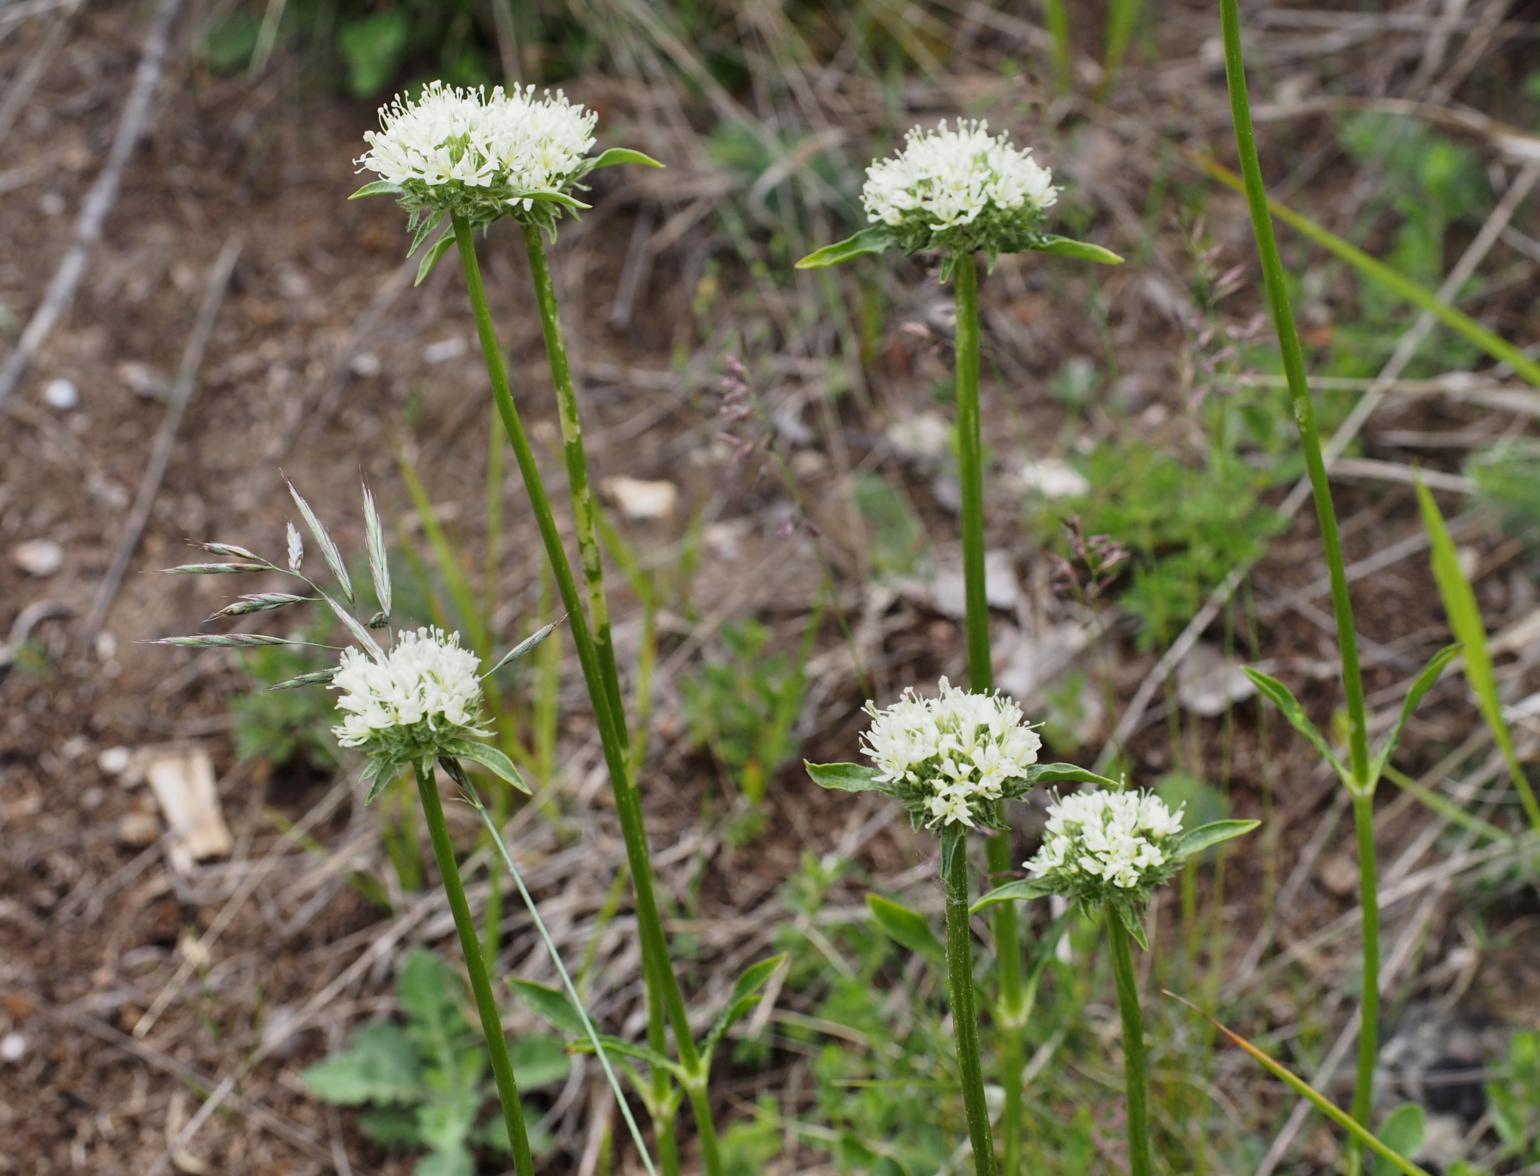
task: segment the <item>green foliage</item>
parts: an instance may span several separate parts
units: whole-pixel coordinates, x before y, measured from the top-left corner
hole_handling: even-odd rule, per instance
[[[919,572],[929,561],[929,544],[924,524],[902,493],[885,478],[878,474],[860,473],[853,478],[852,493],[857,507],[869,529],[867,555],[876,578],[887,579],[909,576]]]
[[[1527,1165],[1540,1163],[1540,1030],[1520,1030],[1511,1038],[1505,1071],[1501,1077],[1487,1084],[1486,1090],[1494,1126],[1503,1144],[1506,1156]]]
[[[228,704],[233,723],[236,755],[242,762],[263,758],[275,767],[304,764],[327,769],[337,763],[336,743],[330,732],[334,711],[332,696],[324,691],[304,689],[272,690],[273,686],[315,669],[314,653],[300,647],[274,645],[256,649],[241,657],[241,667],[261,688],[234,692]]]
[[[1282,519],[1260,500],[1272,478],[1221,446],[1212,447],[1199,465],[1188,464],[1157,446],[1140,441],[1099,443],[1080,466],[1092,489],[1082,498],[1054,502],[1051,511],[1039,507],[1034,521],[1040,533],[1058,543],[1058,519],[1078,515],[1084,534],[1110,537],[1131,552],[1130,570],[1117,603],[1140,621],[1138,644],[1146,650],[1165,646],[1200,607],[1211,591],[1236,567],[1261,557],[1269,537],[1281,530]]]
[[[1489,449],[1472,454],[1463,472],[1477,483],[1477,499],[1493,513],[1504,532],[1522,543],[1531,559],[1540,559],[1540,475],[1540,447],[1527,440],[1507,440]]]
[[[472,1176],[476,1147],[508,1147],[500,1116],[482,1113],[496,1100],[488,1056],[478,1027],[467,1014],[465,993],[459,974],[439,956],[422,948],[407,955],[397,983],[397,1001],[405,1023],[377,1023],[358,1030],[345,1050],[310,1067],[303,1075],[304,1086],[320,1100],[363,1109],[358,1126],[377,1143],[427,1152],[415,1169],[420,1176],[455,1173]],[[533,1034],[511,1042],[512,1061],[521,1091],[537,1090],[565,1080],[571,1063],[560,1038]]]
[[[724,625],[720,634],[722,655],[704,661],[697,674],[681,683],[683,713],[694,746],[708,749],[737,784],[750,804],[757,807],[763,799],[767,779],[796,755],[800,744],[794,729],[800,715],[806,690],[806,643],[793,654],[769,649],[774,634],[765,626],[752,618]],[[816,613],[810,625],[816,632]]]

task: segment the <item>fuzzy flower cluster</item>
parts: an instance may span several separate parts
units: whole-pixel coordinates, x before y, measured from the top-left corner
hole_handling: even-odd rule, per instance
[[[435,627],[402,632],[382,659],[354,648],[344,650],[330,686],[341,692],[337,704],[343,720],[333,730],[342,746],[360,747],[398,762],[436,754],[450,742],[479,734],[482,697],[477,655],[461,647],[458,634],[447,634]]]
[[[1021,709],[1007,697],[958,689],[942,677],[937,698],[921,698],[908,688],[897,702],[880,710],[870,701],[864,709],[873,721],[862,739],[862,751],[873,761],[881,788],[901,801],[916,822],[931,828],[956,822],[968,827],[994,827],[993,803],[1010,794],[1037,758],[1042,739],[1023,720]]]
[[[1032,159],[1029,150],[1015,148],[1006,135],[990,135],[986,121],[960,121],[951,129],[944,120],[933,130],[910,128],[902,151],[869,167],[861,201],[873,223],[887,227],[905,250],[942,249],[957,252],[989,251],[992,255],[1024,249],[1058,195],[1050,171]]]
[[[1029,873],[1066,897],[1097,901],[1118,897],[1146,900],[1153,887],[1165,881],[1179,862],[1173,851],[1182,833],[1182,807],[1173,812],[1154,793],[1097,791],[1075,793],[1058,799],[1050,807],[1042,845],[1036,855],[1025,864]]]
[[[429,83],[415,99],[399,95],[379,110],[381,130],[363,135],[369,149],[354,162],[400,189],[401,202],[410,211],[453,212],[480,224],[533,209],[533,193],[564,192],[586,172],[597,117],[583,106],[571,103],[561,92],[538,94],[535,87],[459,88],[437,81]]]

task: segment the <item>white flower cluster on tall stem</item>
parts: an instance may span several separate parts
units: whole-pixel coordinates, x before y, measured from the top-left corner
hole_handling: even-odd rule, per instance
[[[1149,792],[1097,790],[1066,795],[1051,804],[1041,848],[1025,865],[1028,872],[1064,896],[1099,901],[1118,895],[1146,900],[1151,889],[1167,879],[1179,860],[1173,852],[1182,832],[1182,807],[1172,812],[1160,798]]]
[[[355,161],[359,169],[374,172],[382,181],[399,187],[403,204],[411,211],[447,211],[465,215],[478,224],[533,208],[533,194],[565,191],[587,171],[597,115],[558,92],[541,93],[534,87],[459,88],[437,81],[429,83],[415,99],[399,94],[379,110],[381,130],[364,133],[368,150]]]
[[[402,632],[382,659],[355,648],[344,649],[330,687],[341,692],[337,705],[343,719],[333,730],[341,745],[380,751],[395,757],[433,755],[453,741],[484,733],[477,726],[481,718],[482,694],[477,655],[461,646],[458,634],[448,634],[435,627]]]
[[[918,821],[931,828],[954,823],[969,827],[995,825],[992,807],[1037,759],[1041,744],[1039,734],[1025,724],[1018,704],[1004,696],[960,690],[942,677],[937,698],[922,698],[907,688],[898,701],[881,711],[869,700],[864,709],[873,721],[861,741],[862,750],[872,761],[883,789],[898,798]]]
[[[935,130],[910,129],[901,152],[869,166],[861,200],[872,222],[892,230],[900,245],[909,251],[930,248],[967,252],[983,249],[993,253],[1017,251],[1058,197],[1050,171],[1031,158],[1030,150],[1015,148],[1006,135],[990,135],[986,121],[960,121],[950,129],[944,119]]]

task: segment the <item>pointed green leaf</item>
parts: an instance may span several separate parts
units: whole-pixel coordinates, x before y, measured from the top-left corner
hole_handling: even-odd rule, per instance
[[[1372,761],[1370,778],[1365,787],[1371,792],[1377,784],[1390,760],[1405,726],[1421,701],[1431,689],[1447,666],[1461,651],[1461,645],[1453,645],[1444,648],[1434,655],[1414,681],[1404,701],[1398,716]]]
[[[749,966],[738,978],[723,1008],[712,1025],[702,1044],[701,1053],[709,1059],[721,1039],[730,1028],[761,1001],[761,990],[785,961],[785,955],[776,955]]]
[[[1402,1156],[1415,1156],[1423,1150],[1426,1133],[1426,1123],[1423,1109],[1417,1103],[1405,1103],[1396,1107],[1382,1120],[1378,1133],[1379,1138],[1388,1148]],[[1374,1159],[1373,1176],[1391,1176],[1398,1169],[1390,1162],[1378,1156]]]
[[[531,790],[509,757],[500,750],[490,745],[470,740],[452,742],[445,749],[446,753],[461,759],[468,759],[480,765],[521,792],[529,794]]]
[[[510,202],[531,201],[556,204],[574,212],[588,211],[592,206],[564,192],[552,188],[521,193]]]
[[[1139,946],[1141,950],[1148,951],[1149,947],[1144,925],[1143,912],[1131,902],[1121,901],[1108,902],[1109,917],[1116,917],[1130,936]]]
[[[436,228],[443,223],[445,215],[442,211],[423,215],[417,225],[405,256],[410,257],[417,251]]]
[[[323,558],[350,604],[354,599],[352,584],[339,550],[313,510],[291,482],[287,482],[288,487],[306,525],[322,551]]]
[[[839,242],[820,248],[796,262],[795,269],[825,268],[841,264],[863,254],[884,252],[894,244],[890,232],[885,226],[870,226]]]
[[[804,760],[805,769],[816,784],[826,789],[852,792],[885,791],[886,786],[878,781],[876,769],[852,763],[814,764]]]
[[[565,994],[557,989],[525,980],[514,978],[509,981],[516,994],[531,1011],[564,1033],[576,1037],[584,1036],[586,1032],[581,1016]]]
[[[1318,752],[1334,769],[1345,785],[1352,786],[1351,775],[1338,759],[1325,739],[1306,714],[1298,701],[1286,685],[1274,678],[1248,667],[1243,667],[1243,671],[1261,693],[1271,700],[1285,718]]]
[[[1049,234],[1039,237],[1030,248],[1034,251],[1105,265],[1121,265],[1124,261],[1123,257],[1101,246],[1056,235]]]
[[[1184,833],[1171,851],[1171,856],[1176,859],[1184,859],[1223,842],[1245,835],[1259,826],[1259,820],[1236,820],[1232,819],[1209,822]]]
[[[673,1060],[649,1047],[609,1035],[600,1034],[598,1038],[606,1053],[632,1058],[642,1061],[655,1068],[668,1072],[681,1081],[685,1081],[685,1071]],[[571,1048],[574,1052],[587,1053],[592,1052],[594,1046],[586,1039],[572,1043]]]
[[[612,166],[631,164],[652,168],[665,168],[664,164],[639,151],[627,148],[611,147],[592,160],[587,170],[593,171]]]
[[[944,958],[943,944],[922,914],[875,893],[868,893],[866,897],[867,906],[879,928],[902,947],[935,963],[940,963]]]
[[[414,281],[414,287],[421,286],[445,252],[455,244],[455,236],[453,231],[446,231],[424,254]]]
[[[1117,782],[1084,768],[1068,763],[1033,764],[1023,774],[1022,778],[1034,785],[1068,783],[1090,783],[1102,787],[1116,789],[1120,786]]]
[[[401,190],[400,185],[384,180],[376,180],[364,184],[349,196],[348,200],[356,200],[372,196],[386,194],[399,194]]]
[[[1056,892],[1043,879],[1029,878],[1006,883],[988,892],[975,901],[970,909],[973,914],[989,906],[1004,902],[1033,899],[1050,895]]]

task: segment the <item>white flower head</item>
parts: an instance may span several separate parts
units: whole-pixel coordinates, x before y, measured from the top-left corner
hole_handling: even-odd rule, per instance
[[[1177,847],[1182,835],[1182,806],[1173,811],[1157,796],[1149,792],[1096,790],[1059,797],[1050,806],[1041,848],[1025,865],[1028,872],[1055,893],[1093,903],[1122,898],[1145,902],[1154,888],[1168,879],[1180,863]]]
[[[990,135],[986,121],[960,121],[952,128],[944,120],[934,129],[910,128],[903,148],[894,156],[874,162],[868,169],[861,200],[873,224],[886,226],[906,251],[941,249],[957,254],[986,250],[991,256],[1027,248],[1058,194],[1050,171],[1031,158],[1030,149],[1015,148],[1006,135]]]
[[[1036,762],[1042,742],[1037,732],[1025,724],[1021,710],[1013,700],[994,693],[976,693],[956,688],[942,677],[937,697],[923,699],[907,688],[898,701],[880,711],[870,700],[864,708],[873,721],[861,741],[862,750],[873,762],[880,787],[903,803],[916,824],[932,828],[946,824],[996,828],[995,801],[1026,792],[1028,769]]]
[[[380,130],[364,133],[368,150],[355,161],[359,169],[374,172],[382,183],[394,186],[408,212],[462,215],[476,227],[484,227],[505,214],[545,225],[559,216],[562,204],[550,202],[553,192],[572,205],[569,190],[590,170],[596,115],[581,105],[571,103],[562,92],[541,93],[534,87],[461,88],[434,81],[425,86],[416,98],[398,95],[379,110]]]
[[[342,746],[364,748],[374,757],[398,763],[435,757],[456,744],[486,733],[477,728],[481,718],[482,696],[478,657],[460,645],[459,634],[447,634],[436,627],[401,632],[392,648],[380,658],[355,648],[344,649],[330,686],[341,692],[337,702],[342,721],[332,729]]]

